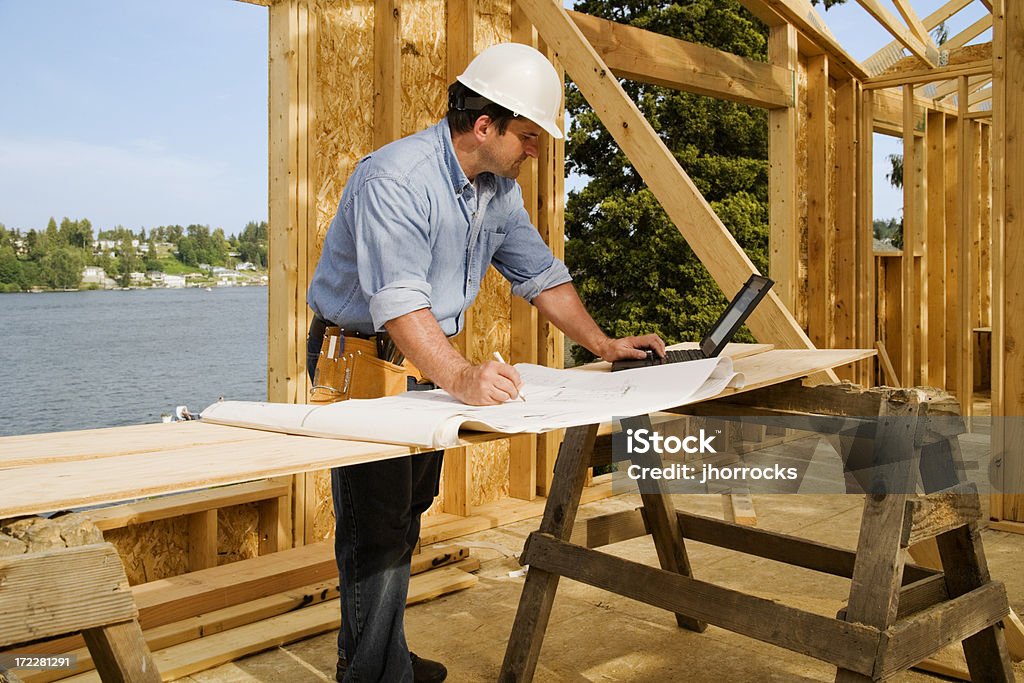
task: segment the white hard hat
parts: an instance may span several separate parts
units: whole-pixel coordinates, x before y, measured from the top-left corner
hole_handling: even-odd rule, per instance
[[[487,48],[474,58],[457,80],[483,97],[537,124],[558,140],[564,136],[556,123],[563,91],[563,83],[553,65],[537,50],[527,45],[516,43],[500,43]]]

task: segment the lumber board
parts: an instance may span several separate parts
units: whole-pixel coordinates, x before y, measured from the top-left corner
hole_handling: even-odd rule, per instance
[[[271,5],[269,15],[269,157],[268,310],[269,321],[268,356],[268,399],[280,402],[294,402],[297,391],[297,369],[293,360],[297,352],[292,328],[294,292],[297,247],[296,236],[297,227],[294,208],[297,204],[298,151],[295,144],[298,110],[297,84],[298,80],[297,7],[296,2],[279,2]]]
[[[959,177],[960,171],[957,159],[960,142],[958,130],[962,122],[953,116],[947,116],[945,123],[945,154],[946,158],[945,173],[945,231],[945,290],[951,295],[946,297],[946,320],[949,325],[946,333],[945,374],[945,388],[953,393],[957,392],[961,359],[957,345],[956,325],[960,317],[961,300],[958,287],[960,272],[960,243],[958,237],[961,226],[961,217],[959,207],[962,190]]]
[[[101,679],[105,681],[132,683],[154,683],[161,680],[160,675],[142,636],[138,623],[133,620],[84,630],[83,634]]]
[[[677,515],[684,538],[779,562],[845,578],[852,578],[856,556],[853,550],[812,541],[800,537],[724,521],[705,516],[676,510]],[[938,575],[937,571],[914,565],[907,565],[904,574],[905,582],[910,583],[927,579]]]
[[[830,123],[829,118],[831,89],[829,83],[829,63],[827,54],[808,58],[807,69],[807,170],[805,189],[807,206],[807,329],[810,340],[818,348],[832,348],[832,297],[834,280],[832,267],[833,241],[832,227],[834,208],[829,187],[833,172],[834,157],[830,140]]]
[[[962,75],[959,79],[958,103],[961,122],[958,128],[957,162],[960,192],[959,277],[957,281],[957,292],[959,300],[958,317],[949,321],[956,325],[955,341],[959,360],[956,397],[960,400],[965,417],[973,414],[973,338],[972,331],[975,326],[973,319],[972,301],[976,292],[973,256],[976,252],[973,240],[977,215],[976,202],[977,184],[973,164],[975,144],[974,124],[963,119],[968,112],[967,77]]]
[[[373,104],[374,110],[373,143],[375,149],[401,137],[401,115],[402,111],[401,86],[401,25],[402,5],[401,0],[374,0],[373,46],[373,69],[374,83]]]
[[[797,179],[797,155],[798,109],[794,107],[769,110],[769,231],[769,272],[776,283],[774,288],[783,304],[791,311],[797,310],[800,274],[800,241],[798,228]],[[795,72],[798,62],[798,50],[796,30],[790,23],[770,27],[768,47],[769,61],[780,68]]]
[[[833,346],[840,348],[855,348],[857,344],[856,319],[859,314],[857,286],[859,278],[858,270],[857,187],[854,180],[852,191],[844,188],[835,194],[833,240],[835,267],[834,279]],[[859,84],[852,79],[837,85],[835,89],[835,121],[834,126],[835,148],[833,166],[834,181],[845,187],[851,179],[856,179],[858,174],[857,146],[859,142],[858,109],[861,94]],[[853,367],[838,373],[843,379],[853,379]]]
[[[260,439],[260,435],[247,430],[197,421],[172,422],[50,433],[44,439],[38,434],[21,435],[0,437],[0,469],[80,460],[106,458],[152,452],[169,448],[184,448],[218,444],[233,445]]]
[[[935,45],[927,29],[908,0],[893,0],[897,10],[916,38],[921,42],[927,44],[934,48]]]
[[[922,19],[922,23],[929,32],[970,4],[974,0],[950,0],[926,17]],[[883,55],[890,52],[895,48],[899,48],[900,55],[902,52],[902,47],[898,41],[894,40],[876,52],[863,63],[868,66],[872,65]]]
[[[137,612],[119,556],[112,545],[104,543],[37,553],[0,558],[0,612],[4,617],[0,622],[0,644],[10,645],[136,619]]]
[[[918,85],[955,78],[990,74],[992,70],[992,62],[988,60],[980,60],[978,61],[925,70],[898,73],[893,75],[884,75],[872,78],[864,83],[865,89],[872,89],[887,88],[906,85]]]
[[[89,519],[102,531],[130,526],[208,510],[261,501],[288,495],[291,488],[289,483],[278,480],[264,480],[139,501],[126,504],[87,511]]]
[[[873,125],[874,93],[861,89],[861,97],[858,108],[857,210],[858,214],[857,273],[856,283],[857,289],[857,338],[856,345],[860,348],[873,348],[877,339],[876,330],[877,303],[876,296],[875,260],[873,254],[873,239],[867,239],[866,235],[873,235]],[[861,372],[855,380],[863,386],[876,385],[874,363],[869,361],[860,364]]]
[[[825,51],[851,76],[860,80],[864,80],[869,76],[863,65],[846,52],[828,28],[827,24],[818,12],[813,8],[808,0],[740,0],[740,3],[756,16],[764,16],[766,11],[778,16],[795,27],[818,48]]]
[[[338,580],[336,568],[328,577],[311,584],[287,588],[281,592],[249,599],[258,592],[244,590],[235,593],[232,600],[207,600],[210,574],[225,574],[223,567],[216,572],[207,572],[192,583],[195,594],[200,597],[191,603],[195,614],[179,620],[145,629],[144,636],[153,651],[253,622],[338,597]],[[479,570],[479,561],[470,557],[468,548],[457,545],[436,545],[412,556],[410,574],[414,576],[443,567],[453,566],[467,572]],[[81,637],[73,636],[34,644],[28,649],[35,653],[62,654],[82,647]],[[26,678],[26,683],[41,683],[55,679],[57,675],[40,673]],[[187,594],[168,592],[163,596],[165,600],[179,602],[190,598]],[[308,545],[293,554],[296,558],[311,557],[316,546]],[[268,560],[254,559],[245,561],[250,569],[269,564]],[[285,587],[294,581],[279,574],[279,585]],[[330,543],[319,544],[323,554],[333,553]],[[87,661],[88,651],[78,650],[80,664]],[[226,604],[227,606],[205,612],[208,604]],[[150,607],[154,607],[162,597],[158,594],[152,597]],[[268,572],[280,572],[281,567],[275,564]],[[143,593],[141,586],[133,587],[133,593]],[[223,586],[226,582],[217,582],[215,577],[213,583]]]
[[[926,123],[927,157],[927,230],[926,249],[927,311],[927,330],[928,386],[945,386],[946,345],[946,330],[945,245],[946,241],[945,230],[946,185],[945,176],[946,163],[945,150],[945,114],[941,112],[928,112]]]
[[[254,623],[338,597],[337,580],[318,583],[203,614],[180,621],[143,631],[143,636],[151,651],[155,652],[173,646],[217,634],[245,625]],[[39,671],[20,674],[25,683],[47,683],[67,677],[67,671]],[[77,667],[74,673],[83,673],[93,668],[92,659],[88,649],[80,648],[71,652],[76,658]]]
[[[916,276],[914,250],[917,244],[920,227],[918,219],[920,202],[919,189],[921,180],[917,172],[921,165],[918,158],[915,131],[918,120],[913,107],[914,95],[914,86],[906,85],[903,90],[904,102],[903,150],[904,168],[903,197],[904,204],[903,235],[904,246],[901,258],[902,283],[901,302],[902,315],[900,332],[901,350],[901,364],[898,370],[904,386],[914,386],[918,368],[915,357],[920,301],[918,294],[918,280]]]
[[[717,626],[864,673],[871,672],[879,632],[860,624],[843,622],[792,608],[773,601],[748,595],[684,576],[570,544],[536,532],[529,537],[521,559],[532,567],[548,571],[674,612],[682,612]]]
[[[882,678],[888,677],[911,666],[951,643],[958,642],[1000,621],[1008,614],[1009,610],[1005,588],[1001,582],[991,582],[972,591],[928,608],[896,623],[889,634],[889,647],[882,651],[880,671]]]
[[[794,107],[794,75],[792,69],[755,61],[705,46],[578,12],[569,12],[569,16],[616,76],[633,80],[770,109]]]
[[[675,225],[724,292],[736,291],[755,270],[753,264],[634,104],[599,56],[560,5],[550,0],[519,0],[520,5],[547,44],[557,52],[561,63],[664,208]],[[775,293],[771,291],[748,321],[748,325],[759,340],[792,348],[812,348],[811,342]]]
[[[932,66],[938,65],[939,57],[938,50],[926,33],[927,42],[925,42],[906,27],[897,19],[877,0],[858,0],[859,4],[874,18],[898,41],[912,53]]]
[[[980,518],[981,514],[976,485],[967,484],[924,496],[907,500],[904,522],[904,533],[900,545],[905,548],[969,523],[976,523]]]

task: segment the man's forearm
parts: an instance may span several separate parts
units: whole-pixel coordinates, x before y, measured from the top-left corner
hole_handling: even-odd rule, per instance
[[[420,309],[391,320],[385,323],[385,328],[401,351],[419,370],[426,377],[442,388],[451,389],[458,374],[471,365],[449,342],[429,309]]]
[[[599,357],[603,356],[607,345],[611,340],[598,326],[586,309],[572,283],[565,283],[546,290],[535,297],[532,302],[534,306],[571,339]]]

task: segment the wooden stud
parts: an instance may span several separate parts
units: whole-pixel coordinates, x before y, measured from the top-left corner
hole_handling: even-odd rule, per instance
[[[973,137],[973,124],[963,119],[968,110],[967,78],[961,76],[958,97],[961,120],[958,129],[958,142],[957,153],[960,194],[959,268],[958,297],[960,302],[957,318],[950,321],[956,325],[956,345],[959,360],[957,390],[956,394],[965,416],[970,416],[973,412],[972,398],[973,394],[973,345],[972,302],[974,286],[973,267],[974,200]]]
[[[946,335],[946,372],[945,389],[956,395],[958,389],[960,358],[957,345],[956,325],[960,315],[961,302],[958,287],[960,268],[959,264],[960,256],[959,234],[961,222],[959,204],[962,191],[959,182],[959,169],[957,158],[959,143],[959,127],[961,123],[957,117],[947,115],[945,125],[945,147],[946,163],[945,172],[946,192],[945,218],[946,226],[945,253],[946,254],[945,289],[948,294],[946,298],[946,318],[948,325]]]
[[[918,314],[920,306],[914,260],[918,237],[918,207],[919,195],[915,170],[918,166],[915,144],[915,131],[918,121],[914,105],[914,87],[907,85],[904,89],[904,113],[903,136],[904,169],[903,190],[904,203],[903,220],[903,249],[901,261],[902,279],[902,322],[900,335],[901,355],[900,376],[904,386],[914,386],[916,371],[915,356]]]
[[[833,317],[833,344],[838,348],[856,348],[857,335],[856,330],[857,309],[858,257],[857,184],[853,181],[851,189],[841,189],[836,195],[833,238],[835,259]],[[858,157],[857,150],[859,131],[857,116],[857,104],[860,100],[859,83],[850,79],[839,84],[835,91],[835,157],[833,165],[838,182],[843,183],[842,179],[856,179],[858,175]],[[837,375],[844,379],[854,380],[854,367],[837,369]]]
[[[565,239],[564,216],[565,141],[548,137],[538,153],[538,196],[537,227],[540,234],[556,258],[564,260]],[[536,450],[537,494],[546,496],[550,489],[555,460],[564,435],[564,430],[557,430],[536,436]],[[564,333],[542,316],[538,316],[537,333],[537,362],[547,367],[565,368],[565,354]],[[552,62],[560,76],[564,78],[564,71],[555,52],[540,39],[537,44]]]
[[[859,127],[857,189],[858,232],[857,251],[857,348],[871,348],[877,340],[876,331],[876,271],[873,250],[873,121],[872,115],[874,95],[873,91],[862,91],[858,117]],[[874,386],[874,362],[870,359],[861,363],[857,381],[863,386]]]
[[[991,139],[991,125],[986,123],[981,126],[979,141],[980,165],[979,189],[981,193],[979,222],[981,231],[979,245],[978,273],[980,296],[980,311],[979,326],[984,327],[991,327],[992,285],[992,263],[991,258],[992,216]]]
[[[373,144],[375,149],[401,137],[402,92],[401,85],[401,18],[402,8],[400,0],[374,0],[373,56],[374,72],[374,84],[373,103],[374,111]]]
[[[945,254],[945,243],[946,227],[945,221],[946,199],[945,113],[928,111],[926,125],[927,147],[927,235],[926,244],[927,302],[927,350],[928,366],[927,385],[941,387],[945,385],[946,375],[946,332],[948,324],[946,317]]]
[[[996,51],[993,143],[995,150],[992,174],[994,179],[993,214],[993,408],[993,415],[1024,416],[1024,316],[1022,310],[1024,255],[1024,239],[1020,225],[1024,210],[1024,148],[1018,131],[1024,130],[1024,9],[1019,2],[996,0],[993,4]],[[1003,461],[997,470],[994,485],[1002,492],[1000,516],[1009,522],[1024,522],[1024,438],[1019,417],[998,421],[993,438],[993,450],[1003,454]]]
[[[829,81],[828,58],[825,54],[808,58],[807,75],[808,106],[807,137],[807,270],[808,336],[817,349],[832,347],[830,294],[833,289],[831,260],[832,250],[832,206],[830,200],[829,185],[832,161],[829,139]]]
[[[509,438],[510,459],[509,464],[509,495],[514,498],[531,501],[537,494],[537,439],[535,435],[523,435]],[[522,298],[513,296],[511,300],[510,363],[537,363],[538,315],[536,308]],[[518,180],[521,187],[525,206],[533,224],[538,225],[538,196],[542,189],[538,186],[539,160],[523,167]],[[526,19],[518,5],[512,4],[511,31],[512,40],[536,47],[536,37],[532,26]],[[544,136],[541,144],[546,147],[552,144],[551,136]]]
[[[475,0],[446,0],[446,28],[447,48],[446,83],[453,83],[475,55],[474,40],[476,4]],[[445,450],[443,469],[444,485],[442,508],[444,512],[465,517],[469,514],[471,476],[469,464],[469,448],[464,447]],[[472,320],[473,310],[466,310],[464,318],[464,329],[454,340],[461,354],[467,357],[471,346]]]
[[[783,304],[792,312],[797,310],[799,287],[800,252],[797,210],[797,157],[798,107],[792,106],[769,111],[769,225],[770,235],[769,274],[776,283],[774,287]],[[768,49],[770,62],[779,68],[795,71],[798,61],[797,32],[790,23],[770,28]],[[794,76],[791,87],[791,101],[796,101],[796,80]]]
[[[217,566],[217,510],[213,509],[188,515],[188,571],[192,572]]]

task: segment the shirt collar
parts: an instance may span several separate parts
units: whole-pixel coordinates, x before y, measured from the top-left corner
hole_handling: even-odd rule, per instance
[[[443,118],[435,127],[442,153],[442,157],[447,168],[454,192],[459,196],[473,187],[461,167],[455,152],[447,119]]]

